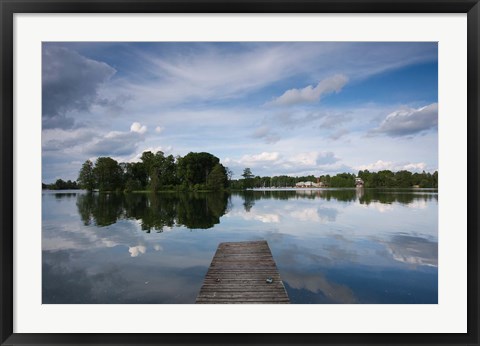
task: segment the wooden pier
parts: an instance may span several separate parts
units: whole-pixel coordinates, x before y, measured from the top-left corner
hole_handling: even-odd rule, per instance
[[[196,304],[286,304],[290,302],[267,242],[263,241],[251,241],[247,242],[240,242],[220,243],[215,254],[196,300]]]

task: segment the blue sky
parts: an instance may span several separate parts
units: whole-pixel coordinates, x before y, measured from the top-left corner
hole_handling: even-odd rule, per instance
[[[197,43],[50,42],[42,45],[42,181],[50,184],[58,178],[76,180],[81,164],[86,160],[108,155],[122,162],[138,161],[143,151],[147,150],[182,156],[190,152],[207,151],[218,157],[239,178],[245,167],[250,167],[254,175],[315,175],[356,172],[361,169],[376,171],[383,169],[433,172],[438,169],[438,73],[437,44],[428,42],[355,42],[281,42]]]

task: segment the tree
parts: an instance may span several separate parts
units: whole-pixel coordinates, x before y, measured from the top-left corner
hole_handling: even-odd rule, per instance
[[[395,173],[395,185],[396,187],[407,188],[412,186],[412,173],[408,171],[404,170]]]
[[[150,190],[155,191],[159,190],[162,186],[171,185],[175,185],[177,182],[177,169],[175,159],[172,155],[165,157],[163,152],[159,151],[154,154],[149,151],[147,151],[142,154],[141,159],[146,171],[148,175],[149,185]]]
[[[142,190],[146,188],[148,183],[149,176],[145,168],[144,162],[136,162],[132,163],[119,164],[124,166],[124,170],[125,191],[128,192],[138,190]]]
[[[215,165],[219,164],[220,159],[209,153],[203,152],[198,153],[190,152],[185,157],[177,159],[177,171],[178,177],[184,185],[191,187],[197,184],[207,184],[207,180],[208,176],[212,170]]]
[[[84,164],[83,164],[78,177],[77,181],[81,188],[91,191],[95,188],[95,178],[93,172],[93,164],[90,160],[86,160]]]
[[[355,185],[355,177],[353,174],[347,173],[341,173],[331,177],[330,182],[330,186],[333,187],[354,187]]]
[[[249,169],[248,167],[244,169],[242,176],[244,179],[243,184],[244,188],[252,188],[254,183],[253,178],[255,177],[252,173],[250,167]]]
[[[163,157],[158,163],[159,165],[157,173],[159,176],[160,184],[161,186],[170,185],[175,185],[177,182],[177,169],[174,156],[170,155],[166,157]]]
[[[216,190],[220,190],[224,189],[227,183],[227,179],[228,179],[226,170],[224,166],[220,164],[216,164],[208,176],[207,181],[207,186],[209,189]]]
[[[123,172],[120,166],[117,161],[109,157],[101,157],[96,160],[95,166],[93,169],[93,173],[97,184],[100,191],[113,191],[123,189]]]
[[[229,167],[225,167],[226,172],[227,176],[227,186],[230,186],[232,182],[232,178],[234,174],[234,173]]]

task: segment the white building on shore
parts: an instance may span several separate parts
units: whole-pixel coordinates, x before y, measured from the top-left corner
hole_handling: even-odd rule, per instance
[[[307,181],[305,182],[299,182],[295,184],[295,187],[298,188],[319,188],[326,187],[326,186],[323,182],[317,181],[317,183],[311,182],[312,181]]]

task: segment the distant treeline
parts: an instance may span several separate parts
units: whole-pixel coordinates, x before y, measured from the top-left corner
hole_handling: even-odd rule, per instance
[[[219,158],[209,153],[203,152],[197,153],[191,152],[183,157],[170,155],[166,156],[160,151],[154,153],[147,151],[142,154],[139,162],[125,163],[120,163],[110,157],[99,157],[94,163],[88,159],[82,166],[76,182],[59,179],[53,184],[47,185],[43,183],[41,187],[56,190],[81,188],[91,191],[95,190],[104,191],[151,191],[155,192],[160,191],[185,190],[198,191],[240,190],[254,188],[272,188],[293,187],[300,182],[322,183],[323,187],[344,188],[355,187],[355,178],[361,178],[365,188],[407,188],[411,187],[432,188],[438,188],[438,172],[431,173],[427,172],[415,173],[404,170],[394,172],[387,170],[372,172],[365,170],[360,170],[357,175],[350,173],[341,173],[334,175],[322,175],[318,178],[313,175],[294,177],[285,175],[269,177],[255,176],[249,167],[244,169],[241,179],[232,180],[233,171],[221,164]]]
[[[365,187],[386,187],[388,188],[393,187],[406,188],[410,187],[431,188],[438,188],[438,171],[431,173],[423,171],[422,173],[414,173],[404,170],[399,171],[395,173],[389,170],[384,170],[377,172],[370,172],[367,170],[359,171],[358,176],[364,181]]]
[[[61,190],[80,189],[80,187],[77,183],[76,181],[70,181],[72,180],[65,181],[61,179],[57,179],[55,183],[50,184],[46,184],[42,183],[42,189],[59,190]]]
[[[274,188],[293,187],[300,182],[310,182],[314,183],[321,182],[325,187],[342,188],[355,187],[355,178],[357,177],[362,179],[366,188],[407,188],[411,187],[432,188],[438,188],[438,172],[430,173],[426,172],[418,173],[413,173],[405,170],[394,172],[388,170],[384,170],[376,172],[370,172],[367,170],[360,170],[357,176],[350,173],[340,173],[332,176],[328,175],[323,175],[316,177],[312,175],[297,177],[288,176],[284,175],[271,177],[267,176],[263,177],[253,175],[248,167],[242,175],[245,179],[234,180],[230,182],[230,187],[234,189],[276,187]]]

